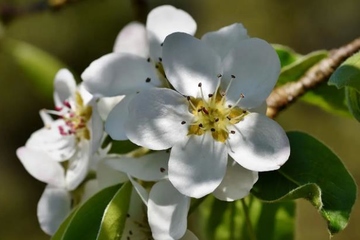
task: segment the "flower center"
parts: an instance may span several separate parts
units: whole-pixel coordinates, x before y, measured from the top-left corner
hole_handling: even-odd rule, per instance
[[[229,130],[229,126],[236,124],[241,121],[248,112],[236,106],[245,95],[241,94],[239,99],[234,106],[228,105],[226,103],[226,94],[230,86],[231,82],[225,92],[221,92],[218,85],[216,90],[213,94],[209,94],[207,99],[205,99],[202,90],[202,85],[200,82],[198,86],[200,88],[201,94],[201,98],[187,97],[189,104],[189,110],[194,116],[194,120],[189,126],[188,135],[201,135],[207,132],[211,132],[213,138],[217,141],[222,142],[226,142],[230,134],[235,134],[235,131]],[[232,80],[236,77],[232,76]]]
[[[55,112],[50,111],[55,115],[57,115],[65,121],[65,124],[58,126],[59,133],[63,136],[75,135],[78,141],[82,139],[90,140],[90,132],[87,126],[87,124],[91,117],[92,113],[92,107],[84,104],[83,100],[79,92],[75,92],[75,104],[71,105],[66,99],[63,103],[63,107],[57,107]]]

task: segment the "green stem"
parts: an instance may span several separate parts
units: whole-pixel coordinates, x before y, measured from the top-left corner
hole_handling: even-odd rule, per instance
[[[250,219],[249,209],[245,201],[245,199],[241,199],[241,201],[245,216],[245,220],[247,225],[249,236],[250,239],[252,240],[256,240],[256,235]]]

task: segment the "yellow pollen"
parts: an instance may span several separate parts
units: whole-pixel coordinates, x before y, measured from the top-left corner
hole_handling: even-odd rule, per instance
[[[222,95],[220,91],[219,91],[211,95],[207,101],[203,97],[199,98],[188,97],[189,105],[189,112],[194,115],[194,121],[189,125],[188,135],[201,135],[205,133],[210,131],[214,140],[221,142],[226,142],[229,136],[229,133],[233,133],[228,130],[229,126],[236,124],[241,121],[248,112],[240,108],[226,105],[226,100],[224,95]]]
[[[92,115],[92,107],[84,104],[83,100],[79,92],[76,92],[75,97],[75,111],[69,112],[68,116],[64,116],[64,119],[67,125],[70,129],[71,133],[75,134],[78,140],[83,139],[89,140],[90,138],[90,132],[88,128],[87,127],[87,123],[90,119]]]

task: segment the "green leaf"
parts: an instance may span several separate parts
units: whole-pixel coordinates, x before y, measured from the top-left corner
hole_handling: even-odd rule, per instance
[[[291,154],[289,160],[277,171],[261,173],[258,181],[253,188],[252,193],[259,198],[265,201],[272,202],[276,202],[293,199],[304,198],[310,201],[319,211],[328,224],[328,228],[331,234],[337,233],[345,228],[348,222],[352,208],[355,202],[357,189],[354,180],[341,161],[332,151],[323,144],[314,138],[304,133],[298,132],[288,132],[291,148]]]
[[[346,86],[352,87],[359,91],[360,91],[360,52],[357,53],[350,57],[340,65],[332,75],[329,80],[328,84],[333,85],[340,89]]]
[[[278,44],[272,44],[273,47],[277,53],[279,57],[281,64],[282,69],[283,67],[288,65],[294,62],[301,57],[301,55],[297,53],[292,49],[286,46]]]
[[[100,230],[98,235],[97,240],[121,239],[122,233],[124,228],[128,210],[129,209],[130,199],[132,188],[131,182],[128,182],[123,185],[110,202],[105,210],[103,218],[101,223]]]
[[[255,225],[256,227],[256,240],[289,240],[295,238],[295,201],[287,201],[285,202],[270,203],[260,202],[261,211]]]
[[[277,84],[282,85],[288,82],[296,81],[297,80],[306,73],[307,70],[324,58],[328,56],[328,52],[326,51],[316,51],[309,54],[299,58],[294,62],[282,68]]]
[[[28,43],[22,41],[6,39],[2,42],[2,46],[6,53],[11,56],[14,61],[26,75],[34,84],[35,89],[41,94],[46,97],[52,98],[53,92],[53,81],[56,74],[61,68],[66,68],[66,65],[48,53]]]
[[[58,231],[63,231],[63,235],[56,233],[52,239],[53,240],[91,240],[97,238],[98,233],[104,212],[110,202],[119,189],[121,185],[116,185],[104,189],[92,197],[78,208],[73,214],[72,220],[65,219],[70,222],[66,227],[65,232],[62,225]]]
[[[299,99],[309,104],[314,105],[330,113],[345,117],[351,117],[351,114],[349,112],[348,107],[346,103],[345,92],[344,90],[340,90],[333,86],[329,86],[325,81],[317,87],[309,91],[303,96]]]
[[[350,112],[355,118],[356,120],[360,122],[360,91],[357,90],[357,89],[350,87],[345,87],[346,97],[347,104]]]
[[[205,233],[203,238],[211,240],[220,239],[225,239],[240,240],[247,239],[270,240],[289,240],[294,238],[294,229],[295,203],[293,202],[271,203],[264,203],[255,198],[250,196],[243,202],[247,208],[250,224],[248,224],[242,200],[231,202],[226,202],[215,199],[213,196],[209,196],[199,208],[202,221],[198,224]]]

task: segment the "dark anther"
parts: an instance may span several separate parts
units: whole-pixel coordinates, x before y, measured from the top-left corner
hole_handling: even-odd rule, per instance
[[[214,132],[215,132],[215,128],[211,128],[211,131]]]
[[[219,120],[219,118],[217,118],[216,117],[215,122],[218,122]]]
[[[217,77],[220,78],[222,77],[222,74],[218,74]]]
[[[202,106],[202,111],[206,114],[208,115],[209,113],[204,106],[203,108]]]
[[[147,62],[150,62],[151,59],[149,58],[147,58]]]
[[[160,45],[162,48],[163,44],[163,43],[161,43]]]
[[[145,78],[147,79],[145,80],[147,83],[151,81],[151,78],[147,77],[149,78]]]
[[[214,94],[208,94],[208,96],[210,99],[213,95]]]
[[[182,121],[181,123],[182,125],[186,124],[186,121]]]
[[[201,112],[202,109],[200,107],[197,111],[197,112]]]
[[[155,67],[157,69],[160,67],[156,64]]]
[[[232,134],[235,134],[235,131],[233,130],[229,132]]]
[[[202,87],[202,83],[200,82],[198,85],[198,87]]]
[[[189,102],[191,98],[190,96],[189,96],[186,97]]]
[[[128,217],[130,217],[130,214],[125,215]]]
[[[160,172],[163,172],[161,173],[165,172],[165,168],[161,167],[160,170]]]
[[[228,107],[229,108],[231,108],[233,106],[229,104]]]
[[[130,240],[130,237],[128,235],[127,240]]]
[[[231,78],[235,78],[235,75],[231,75]]]
[[[202,128],[203,126],[202,122],[201,124],[200,122],[199,127]]]
[[[227,117],[227,118],[230,122],[231,118],[228,116]]]
[[[246,113],[248,111],[244,110],[243,109],[243,113]]]
[[[162,58],[160,57],[158,58],[160,62],[162,62]]]
[[[132,235],[134,233],[130,230],[129,229],[129,234]]]

